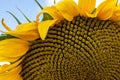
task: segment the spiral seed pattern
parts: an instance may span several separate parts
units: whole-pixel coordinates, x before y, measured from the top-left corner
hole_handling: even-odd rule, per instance
[[[32,42],[30,50],[25,54],[25,58],[22,63],[22,67],[23,69],[21,73],[22,76],[24,80],[120,80],[120,26],[119,26],[114,22],[107,20],[108,21],[99,20],[95,18],[87,18],[79,16],[76,16],[72,21],[68,21],[64,20],[49,29],[47,36],[45,40],[38,39]]]

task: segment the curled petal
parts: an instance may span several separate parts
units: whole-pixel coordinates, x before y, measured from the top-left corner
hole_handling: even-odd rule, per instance
[[[44,40],[46,36],[50,26],[51,26],[55,24],[57,20],[45,20],[47,21],[40,22],[38,25],[39,33],[42,40]]]
[[[11,29],[4,23],[4,19],[2,19],[2,24],[5,29],[9,31],[11,31]]]
[[[13,30],[5,33],[19,38],[20,38],[24,40],[28,40],[29,41],[34,40],[38,38],[39,38],[38,27],[37,23],[36,22],[32,22],[30,23],[22,24],[17,26],[16,30]]]
[[[63,19],[63,17],[59,11],[57,10],[55,6],[50,6],[52,7],[47,7],[42,10],[41,13],[47,13],[53,17],[54,19],[58,19],[59,21]]]
[[[13,39],[8,39],[0,41],[0,56],[5,57],[19,57],[23,55],[28,51],[29,47],[29,43],[25,41],[20,39],[12,38]]]

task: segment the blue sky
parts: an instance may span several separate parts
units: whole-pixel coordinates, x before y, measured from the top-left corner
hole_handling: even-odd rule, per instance
[[[36,14],[40,11],[40,9],[37,4],[36,4],[34,0],[0,0],[0,22],[2,19],[3,17],[5,19],[5,23],[13,29],[15,29],[15,28],[17,24],[17,23],[13,17],[5,11],[9,11],[16,15],[20,21],[24,23],[25,22],[27,21],[25,19],[20,12],[18,11],[17,7],[21,9],[24,13],[25,14],[31,19],[29,20],[33,20],[31,21],[35,20],[35,19]],[[52,4],[53,4],[53,0],[37,0],[42,4],[40,5],[46,6]],[[6,31],[5,30],[1,24],[1,21],[0,23],[0,30]]]
[[[0,0],[0,30],[6,31],[5,30],[1,24],[1,21],[3,17],[5,19],[5,23],[12,29],[15,29],[16,25],[17,27],[17,22],[15,20],[11,15],[6,12],[7,11],[9,11],[16,15],[20,21],[24,23],[27,22],[20,12],[17,10],[17,7],[21,9],[30,19],[30,20],[34,21],[32,20],[35,20],[36,15],[40,10],[40,9],[37,4],[36,4],[34,0]],[[52,5],[54,1],[55,0],[38,0],[41,5],[45,6],[43,7],[50,5]],[[104,0],[97,0],[97,5],[102,1]],[[57,2],[60,0],[56,0]]]

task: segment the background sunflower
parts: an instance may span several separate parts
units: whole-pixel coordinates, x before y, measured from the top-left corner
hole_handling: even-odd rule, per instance
[[[6,64],[0,67],[0,80],[4,79],[5,80],[12,80],[10,79],[19,80],[104,80],[102,79],[109,80],[120,80],[120,44],[120,26],[119,21],[120,17],[119,13],[120,9],[120,5],[117,4],[117,0],[106,0],[100,4],[97,8],[95,6],[96,0],[78,0],[78,5],[72,0],[63,0],[52,6],[44,8],[40,6],[42,9],[36,16],[36,20],[31,22],[27,17],[23,14],[26,19],[27,19],[28,23],[20,23],[14,15],[10,11],[9,13],[17,20],[18,24],[15,30],[10,29],[6,24],[2,18],[2,24],[7,31],[0,31],[6,34],[9,39],[1,40],[0,43],[0,61],[7,61],[11,63],[10,66]],[[43,15],[42,20],[38,20],[42,13]],[[35,3],[39,4],[38,2]]]

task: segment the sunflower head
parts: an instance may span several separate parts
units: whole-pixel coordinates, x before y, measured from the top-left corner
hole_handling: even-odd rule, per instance
[[[3,26],[9,31],[4,33],[11,36],[10,39],[0,40],[0,61],[7,61],[11,63],[10,65],[6,65],[0,66],[0,80],[12,80],[10,79],[19,80],[119,80],[120,78],[120,27],[119,22],[120,14],[120,7],[117,3],[117,0],[106,0],[100,4],[97,8],[95,8],[96,0],[78,0],[78,4],[75,3],[74,0],[62,0],[55,5],[48,7],[44,8],[38,13],[36,17],[36,21],[18,25],[15,30],[11,30],[2,20]],[[39,22],[39,15],[44,14],[43,20]]]

